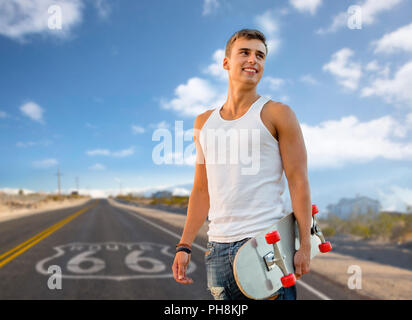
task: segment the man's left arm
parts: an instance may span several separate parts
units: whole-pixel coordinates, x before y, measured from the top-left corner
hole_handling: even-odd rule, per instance
[[[295,255],[294,261],[295,265],[295,273],[297,280],[304,274],[309,272],[310,256],[310,251],[311,247],[310,242],[311,215],[312,208],[309,184],[307,170],[307,154],[301,129],[296,116],[292,109],[286,105],[278,105],[276,111],[275,127],[278,133],[279,147],[283,165],[289,188],[293,211],[298,223],[300,239],[300,248]]]

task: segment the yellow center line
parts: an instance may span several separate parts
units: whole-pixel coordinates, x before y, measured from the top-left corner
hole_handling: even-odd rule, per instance
[[[76,212],[72,215],[55,224],[39,233],[28,240],[24,242],[12,249],[0,255],[0,260],[5,257],[9,256],[9,257],[0,262],[0,268],[39,242],[54,232],[59,229],[72,220],[81,214],[87,211],[97,205],[98,201],[92,205],[82,209]],[[15,252],[14,254],[11,253]],[[8,255],[12,254],[11,256]]]
[[[0,255],[0,260],[15,251],[32,241],[49,231],[56,227],[65,222],[68,218],[65,218],[65,219],[55,224],[43,231],[24,242],[12,249]]]

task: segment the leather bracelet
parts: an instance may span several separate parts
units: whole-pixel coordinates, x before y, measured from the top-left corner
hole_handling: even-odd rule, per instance
[[[188,248],[184,247],[180,247],[176,249],[176,253],[181,252],[179,251],[183,251],[189,254],[191,254],[191,250]]]
[[[185,247],[189,249],[191,249],[191,245],[186,243],[178,243],[176,246],[176,248],[181,247]]]

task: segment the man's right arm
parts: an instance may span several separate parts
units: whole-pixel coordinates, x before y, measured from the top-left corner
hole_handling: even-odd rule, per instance
[[[209,207],[209,198],[207,176],[204,155],[199,140],[199,134],[200,130],[210,114],[209,112],[206,112],[196,117],[194,127],[194,141],[196,148],[196,159],[194,181],[192,190],[189,199],[187,214],[184,228],[180,243],[191,245],[200,229],[204,223],[208,215]],[[191,278],[186,277],[186,270],[190,260],[190,255],[183,251],[181,251],[176,254],[172,268],[174,277],[177,282],[184,284],[189,284],[194,282]]]
[[[188,205],[187,216],[183,233],[180,242],[190,244],[193,242],[198,232],[204,223],[207,217],[209,209],[209,200],[208,185],[205,162],[205,158],[199,141],[199,132],[205,121],[205,114],[201,114],[195,119],[194,130],[194,140],[196,148],[196,159],[194,181],[193,186]]]

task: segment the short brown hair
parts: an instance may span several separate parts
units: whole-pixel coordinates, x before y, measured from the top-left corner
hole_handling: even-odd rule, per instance
[[[261,40],[264,44],[266,49],[266,56],[268,51],[268,50],[266,42],[266,39],[263,33],[258,30],[254,29],[242,29],[242,30],[235,32],[232,36],[228,41],[226,45],[225,54],[226,57],[230,57],[231,51],[233,44],[236,40],[240,38],[255,39]]]

